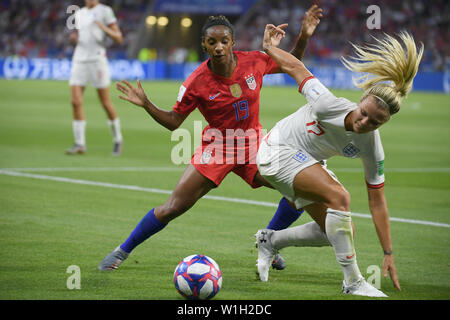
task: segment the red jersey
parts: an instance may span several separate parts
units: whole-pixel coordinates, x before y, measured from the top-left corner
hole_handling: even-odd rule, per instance
[[[259,118],[259,99],[264,75],[275,72],[279,67],[268,55],[260,51],[244,52],[234,51],[237,58],[237,65],[230,78],[220,76],[212,72],[208,66],[209,59],[202,63],[184,82],[180,88],[177,102],[173,108],[175,112],[187,116],[197,107],[209,124],[204,128],[202,135],[202,144],[194,153],[191,162],[200,173],[212,181],[218,186],[229,172],[235,172],[254,188],[261,186],[253,180],[257,171],[256,156],[262,129]]]
[[[265,53],[258,51],[245,52],[233,51],[237,58],[237,66],[229,79],[212,72],[208,66],[209,59],[201,64],[184,82],[181,87],[178,98],[173,110],[181,115],[188,115],[197,107],[209,124],[205,129],[215,128],[224,133],[226,129],[253,129],[257,130],[262,129],[259,118],[259,107],[260,93],[264,75],[272,73],[278,69],[278,65]]]

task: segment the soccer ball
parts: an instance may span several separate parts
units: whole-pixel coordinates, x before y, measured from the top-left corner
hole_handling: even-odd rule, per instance
[[[187,299],[198,300],[204,300],[213,298],[219,291],[222,285],[222,276],[221,271],[217,263],[210,257],[203,255],[191,255],[181,260],[174,272],[174,283],[177,290],[181,295]]]

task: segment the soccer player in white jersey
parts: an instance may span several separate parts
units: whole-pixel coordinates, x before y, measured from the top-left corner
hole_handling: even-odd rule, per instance
[[[105,43],[106,37],[110,37],[118,44],[122,43],[122,34],[118,26],[116,17],[110,7],[100,3],[99,0],[85,0],[85,7],[79,10],[75,14],[76,29],[70,35],[70,41],[76,45],[72,60],[72,65],[71,76],[69,82],[71,89],[71,101],[73,109],[73,130],[75,142],[72,148],[66,150],[66,154],[82,154],[86,152],[86,141],[85,134],[86,122],[83,107],[83,93],[86,86],[89,83],[97,89],[98,96],[108,118],[108,123],[112,133],[114,145],[112,155],[121,155],[123,140],[120,127],[120,120],[114,108],[109,94],[110,76],[108,61],[106,54]]]
[[[261,281],[267,281],[269,268],[276,251],[288,246],[332,246],[344,274],[342,293],[367,296],[386,297],[384,293],[367,283],[358,268],[353,240],[353,231],[350,209],[350,195],[331,171],[321,165],[321,161],[337,155],[353,158],[361,158],[363,164],[371,213],[384,254],[383,271],[384,277],[389,272],[395,288],[400,290],[392,249],[388,209],[384,192],[384,175],[383,170],[384,154],[378,129],[399,111],[402,98],[410,91],[423,53],[423,44],[418,53],[412,36],[405,32],[399,34],[405,50],[397,39],[387,35],[375,44],[362,47],[354,46],[356,53],[355,59],[343,59],[344,65],[352,71],[366,73],[370,77],[363,77],[355,84],[364,90],[364,95],[358,104],[343,98],[337,98],[310,73],[303,63],[288,53],[274,46],[272,40],[283,36],[283,29],[267,24],[263,43],[264,51],[277,62],[281,69],[295,79],[299,86],[299,90],[306,98],[308,103],[293,114],[281,120],[263,139],[258,152],[257,163],[260,174],[298,208],[302,207],[314,218],[312,222],[278,231],[262,229],[257,232],[258,260],[258,270]]]

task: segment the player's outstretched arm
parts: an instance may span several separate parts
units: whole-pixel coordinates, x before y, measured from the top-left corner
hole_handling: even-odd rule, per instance
[[[116,88],[125,95],[119,95],[120,99],[130,102],[140,107],[144,108],[151,117],[160,124],[166,128],[172,131],[178,128],[182,123],[186,117],[177,113],[172,110],[170,111],[163,110],[158,108],[148,99],[142,86],[140,80],[137,80],[137,87],[135,87],[126,80],[121,80],[123,84],[119,83],[116,83]]]
[[[295,79],[300,87],[303,81],[303,80],[312,75],[302,62],[291,54],[281,49],[276,47],[276,46],[280,39],[284,36],[284,32],[279,26],[277,27],[272,24],[268,24],[265,29],[263,41],[263,48],[266,53],[277,63],[281,71],[288,74]]]
[[[302,60],[310,37],[312,36],[317,26],[320,22],[320,20],[323,16],[323,10],[314,4],[306,13],[301,26],[301,30],[298,36],[294,48],[289,52],[297,58],[297,59]]]
[[[369,206],[375,226],[384,254],[382,269],[383,269],[383,276],[387,278],[388,271],[395,288],[400,291],[401,289],[394,261],[394,256],[392,250],[392,245],[390,229],[389,216],[386,199],[383,188],[377,189],[368,187]]]

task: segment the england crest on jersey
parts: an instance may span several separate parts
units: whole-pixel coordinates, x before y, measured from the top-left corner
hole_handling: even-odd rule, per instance
[[[251,75],[245,76],[245,77],[247,84],[249,88],[249,89],[254,90],[256,89],[257,85],[256,79],[255,78],[253,74],[249,74]]]
[[[299,151],[294,155],[293,159],[301,163],[303,163],[309,160],[309,158],[307,154],[301,150]]]
[[[354,145],[351,143],[350,143],[343,149],[343,153],[345,157],[354,158],[359,157],[360,150]]]

